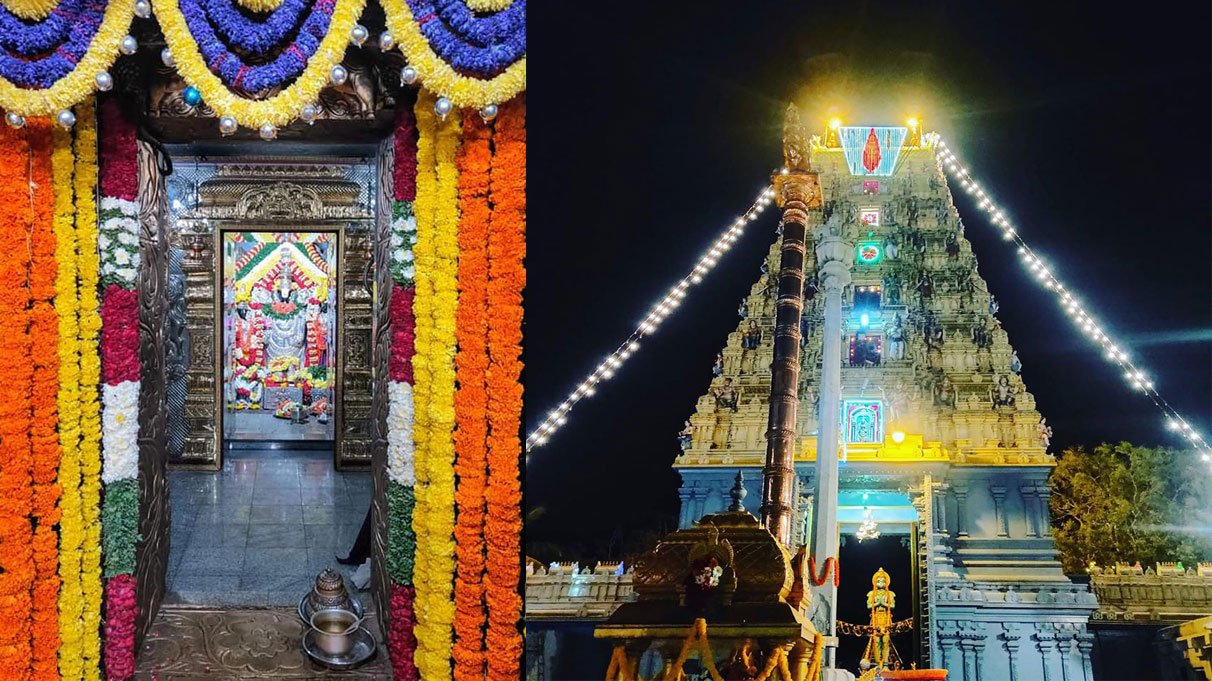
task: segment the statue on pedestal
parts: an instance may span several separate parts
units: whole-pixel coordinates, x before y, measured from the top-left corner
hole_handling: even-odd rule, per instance
[[[731,377],[726,377],[722,387],[714,392],[717,407],[724,409],[728,409],[734,412],[738,411],[738,394],[736,390],[733,386]]]
[[[1015,404],[1015,396],[1018,390],[1010,384],[1006,375],[1000,376],[996,385],[991,388],[990,395],[994,407],[1013,407]]]
[[[906,341],[906,333],[903,327],[901,317],[898,313],[894,318],[892,329],[888,330],[889,348],[888,359],[899,361],[905,359]]]
[[[867,663],[867,667],[879,670],[888,669],[899,669],[903,664],[891,641],[893,626],[891,612],[895,605],[895,593],[889,588],[890,578],[885,569],[881,568],[873,575],[872,582],[873,589],[867,593],[867,607],[870,612],[870,622],[866,630],[868,637],[868,643],[862,658]]]

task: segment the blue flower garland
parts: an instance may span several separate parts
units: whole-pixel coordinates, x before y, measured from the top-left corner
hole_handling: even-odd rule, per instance
[[[44,53],[65,40],[81,9],[81,0],[61,0],[58,5],[45,20],[35,23],[28,23],[14,15],[0,3],[0,48],[29,57]]]
[[[233,0],[203,0],[206,12],[215,31],[229,43],[240,49],[253,54],[265,54],[283,43],[299,24],[300,18],[309,5],[305,0],[284,0],[280,5],[261,21],[250,19],[235,6]]]
[[[489,77],[498,73],[525,55],[526,39],[524,24],[490,42],[487,46],[478,46],[464,36],[455,32],[453,25],[448,25],[434,7],[434,0],[405,0],[422,34],[433,50],[442,60],[461,73]],[[465,28],[471,27],[474,16],[463,17],[451,7],[445,7],[447,15],[462,18],[461,25]],[[487,25],[476,34],[481,37],[491,32],[491,26]],[[511,11],[512,7],[498,14]],[[504,19],[501,23],[510,23]]]
[[[458,35],[470,44],[481,47],[489,46],[525,29],[525,0],[516,0],[505,10],[486,16],[477,16],[468,8],[463,0],[434,0],[438,16]]]
[[[106,0],[88,0],[85,10],[72,20],[67,40],[51,54],[40,59],[27,59],[13,56],[8,51],[0,52],[0,75],[17,86],[44,89],[50,87],[73,70],[87,50],[98,31],[105,11]]]
[[[266,64],[250,66],[223,44],[215,34],[200,0],[179,0],[181,12],[192,36],[208,68],[229,87],[255,92],[279,86],[303,72],[310,58],[314,55],[327,32],[336,0],[317,0],[304,21],[294,41],[279,52],[278,56]]]

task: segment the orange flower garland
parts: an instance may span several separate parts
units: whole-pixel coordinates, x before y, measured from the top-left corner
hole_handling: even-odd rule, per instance
[[[0,356],[14,358],[7,369],[5,378],[8,389],[4,400],[0,400],[0,501],[0,623],[0,679],[27,679],[32,655],[30,620],[32,607],[31,589],[35,573],[30,516],[32,512],[32,456],[30,439],[32,364],[22,360],[30,356],[29,313],[31,299],[28,276],[31,252],[15,245],[28,243],[31,218],[28,145],[21,130],[6,129],[0,132],[0,237],[7,246],[0,251],[0,333]]]
[[[460,217],[458,235],[459,254],[458,265],[459,303],[456,311],[458,352],[456,359],[458,390],[455,396],[457,427],[455,434],[457,487],[455,497],[457,512],[455,529],[456,559],[453,673],[455,681],[477,681],[485,678],[484,628],[486,624],[482,581],[485,567],[484,523],[485,509],[487,414],[486,372],[488,367],[487,325],[488,252],[490,141],[491,129],[473,109],[463,111],[463,143],[458,156],[459,199]]]
[[[488,286],[488,347],[490,362],[487,374],[488,396],[488,478],[485,531],[487,566],[485,581],[485,597],[488,609],[488,623],[486,635],[488,681],[512,681],[520,677],[523,641],[518,629],[522,605],[519,589],[521,562],[519,539],[522,530],[520,477],[522,389],[521,383],[522,293],[525,286],[525,184],[526,180],[525,101],[520,97],[502,106],[496,123],[495,148],[491,171],[491,202],[493,206],[488,232],[489,281]]]
[[[58,598],[59,591],[58,560],[59,487],[57,481],[60,452],[57,428],[58,417],[57,396],[59,383],[58,330],[57,314],[53,305],[57,272],[55,258],[56,240],[53,229],[53,194],[51,160],[52,146],[50,121],[37,119],[25,127],[30,149],[30,183],[29,204],[31,221],[30,248],[31,255],[30,284],[32,303],[30,326],[33,373],[31,437],[33,458],[33,516],[36,522],[33,535],[35,579],[33,586],[32,636],[33,654],[31,661],[33,679],[58,678],[58,653],[59,643]]]

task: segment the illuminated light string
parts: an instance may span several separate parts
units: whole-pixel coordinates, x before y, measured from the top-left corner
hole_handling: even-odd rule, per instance
[[[594,395],[598,384],[613,377],[626,360],[640,348],[640,340],[655,333],[666,318],[679,306],[691,287],[700,283],[742,235],[747,225],[755,220],[773,202],[775,195],[772,187],[764,187],[749,208],[728,227],[699,259],[690,272],[679,280],[650,310],[629,337],[602,361],[546,418],[526,439],[526,452],[547,443],[552,435],[566,424],[568,416],[578,402]]]
[[[1212,448],[1196,429],[1157,391],[1151,378],[1105,330],[1103,326],[1085,306],[1075,292],[1065,287],[1048,263],[1025,242],[1010,219],[977,182],[937,133],[932,133],[938,149],[938,160],[941,168],[959,180],[959,186],[976,199],[978,207],[987,213],[992,224],[1000,229],[1005,240],[1015,242],[1020,259],[1039,283],[1055,295],[1058,303],[1081,332],[1102,348],[1106,360],[1118,366],[1124,373],[1125,380],[1133,389],[1142,392],[1163,413],[1166,427],[1184,437],[1190,445],[1200,451],[1204,461],[1212,461]]]

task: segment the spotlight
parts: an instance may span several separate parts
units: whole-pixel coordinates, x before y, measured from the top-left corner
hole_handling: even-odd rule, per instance
[[[898,444],[902,443],[905,439],[905,433],[901,431],[894,431],[891,435],[891,439]]]

